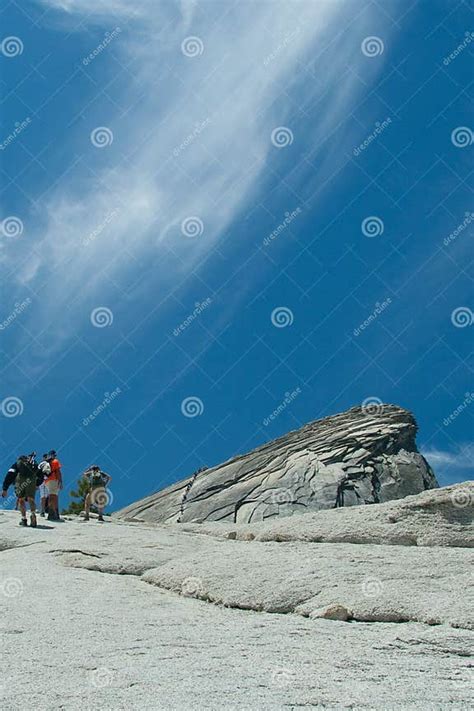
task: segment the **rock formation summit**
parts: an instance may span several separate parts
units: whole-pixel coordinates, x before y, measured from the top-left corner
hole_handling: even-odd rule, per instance
[[[175,522],[200,523],[214,521],[237,523],[257,522],[274,517],[334,508],[387,502],[438,487],[435,475],[425,458],[416,449],[417,424],[411,412],[394,405],[376,405],[367,407],[355,407],[343,413],[312,422],[299,429],[261,446],[247,454],[236,457],[217,466],[199,472],[123,509],[116,515],[120,518],[152,522]]]

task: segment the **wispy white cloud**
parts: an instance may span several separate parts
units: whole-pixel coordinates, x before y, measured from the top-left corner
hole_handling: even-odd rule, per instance
[[[122,0],[39,0],[40,3],[53,9],[65,12],[69,14],[75,14],[88,15],[92,18],[98,18],[114,16],[123,16],[125,17],[136,16],[147,10],[152,10],[154,5],[153,0],[141,0],[133,3]]]
[[[426,458],[433,466],[433,468],[439,467],[446,470],[463,469],[469,470],[474,469],[474,443],[469,443],[459,446],[457,449],[449,451],[435,448],[430,448],[423,450],[423,454]]]
[[[269,140],[275,126],[289,125],[300,109],[289,95],[298,82],[304,82],[300,100],[308,104],[325,95],[309,135],[295,137],[295,143],[317,145],[349,111],[359,85],[345,69],[368,60],[360,53],[360,41],[367,33],[366,18],[353,22],[353,5],[342,2],[273,2],[206,5],[206,14],[197,3],[111,0],[37,0],[55,12],[48,14],[52,21],[83,17],[83,29],[94,23],[109,31],[114,22],[124,21],[124,30],[111,50],[129,70],[119,75],[123,86],[117,101],[124,109],[102,121],[113,131],[114,141],[110,148],[86,150],[75,168],[43,200],[38,221],[36,254],[17,275],[35,288],[53,268],[67,269],[68,276],[60,292],[42,289],[41,300],[44,323],[54,321],[67,302],[69,315],[103,287],[102,270],[113,271],[112,259],[120,250],[147,256],[159,264],[160,245],[164,243],[180,256],[184,276],[213,245],[264,184],[269,153],[278,151]],[[184,238],[180,230],[181,221],[188,216],[199,216],[205,228],[200,239]],[[190,34],[200,36],[204,49],[199,57],[186,57],[181,50],[181,42]],[[95,118],[80,122],[70,140],[84,142],[84,127],[97,119],[92,105],[87,113]],[[317,58],[314,77],[303,69],[310,59]],[[162,285],[179,277],[158,271]],[[187,140],[202,123],[204,127],[192,141]],[[114,219],[106,221],[111,210],[116,210]],[[337,41],[339,31],[344,33],[344,40]],[[86,237],[100,231],[93,240]],[[329,53],[322,50],[335,44]],[[316,171],[313,180],[322,179]]]

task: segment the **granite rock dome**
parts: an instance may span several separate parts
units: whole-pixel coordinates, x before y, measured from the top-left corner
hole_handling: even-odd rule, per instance
[[[202,522],[217,521],[247,523],[309,511],[386,502],[438,487],[436,478],[426,459],[418,452],[416,445],[417,423],[409,411],[395,405],[379,405],[373,408],[355,407],[343,413],[317,420],[255,449],[212,468],[203,470],[117,512],[119,518],[156,522]]]

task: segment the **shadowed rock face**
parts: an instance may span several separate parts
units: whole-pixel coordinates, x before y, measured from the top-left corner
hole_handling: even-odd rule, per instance
[[[313,422],[300,429],[268,443],[247,454],[196,474],[121,510],[116,516],[126,519],[132,518],[152,522],[192,522],[219,521],[247,523],[309,511],[390,501],[438,487],[434,473],[424,458],[417,450],[415,441],[417,426],[413,415],[405,409],[385,404],[370,412],[358,406],[340,414]]]

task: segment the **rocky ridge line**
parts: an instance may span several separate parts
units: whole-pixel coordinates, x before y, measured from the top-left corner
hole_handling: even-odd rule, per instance
[[[395,405],[383,405],[373,410],[356,407],[343,413],[315,421],[253,450],[184,480],[127,507],[116,514],[119,518],[153,522],[197,522],[224,521],[236,523],[246,523],[315,510],[379,503],[401,498],[438,486],[434,473],[416,446],[417,423],[410,412]],[[186,505],[182,507],[184,492]]]

